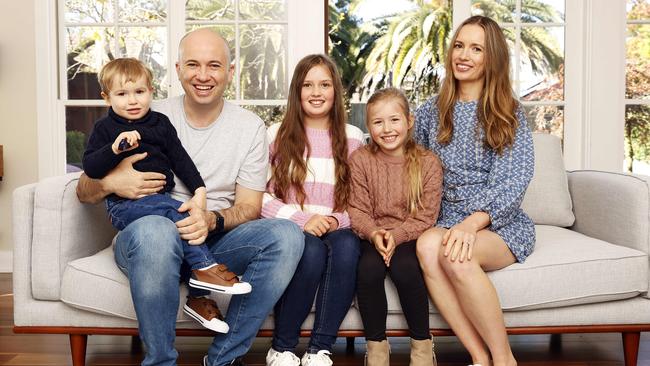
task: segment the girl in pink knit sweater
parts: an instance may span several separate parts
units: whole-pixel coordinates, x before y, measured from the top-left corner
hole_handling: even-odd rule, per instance
[[[302,59],[296,67],[291,81],[287,105],[287,111],[282,123],[268,127],[268,134],[270,147],[271,175],[263,202],[262,217],[287,218],[302,227],[305,235],[304,251],[293,278],[275,308],[275,325],[272,346],[266,357],[266,366],[332,366],[330,355],[340,325],[352,302],[356,279],[356,269],[359,256],[359,239],[349,228],[350,222],[346,209],[350,194],[350,170],[347,156],[362,145],[363,133],[357,128],[347,124],[342,95],[342,85],[336,66],[326,55],[309,55]],[[295,353],[301,326],[313,305],[317,308],[310,340],[302,360]]]
[[[357,280],[357,296],[367,342],[367,366],[389,366],[389,347],[386,336],[387,303],[384,283],[385,275],[389,273],[396,287],[404,315],[408,324],[411,341],[411,366],[430,366],[434,364],[433,346],[429,328],[428,296],[416,254],[416,240],[423,232],[434,225],[437,219],[441,200],[442,182],[442,169],[440,161],[433,153],[415,144],[412,136],[413,120],[406,97],[399,89],[390,88],[377,91],[368,101],[366,123],[372,139],[370,145],[355,152],[350,159],[352,174],[352,191],[349,210],[353,229],[361,238],[361,256],[358,267]]]

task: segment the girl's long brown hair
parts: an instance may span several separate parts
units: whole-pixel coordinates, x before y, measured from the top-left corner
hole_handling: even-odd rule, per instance
[[[509,73],[510,68],[508,46],[504,35],[497,23],[488,17],[480,16],[472,16],[464,21],[457,29],[454,34],[447,52],[445,64],[446,76],[441,87],[437,103],[440,114],[440,122],[438,134],[438,142],[445,144],[449,143],[453,135],[453,107],[458,98],[458,85],[453,73],[453,48],[461,29],[466,25],[472,24],[480,26],[485,31],[484,84],[477,109],[478,119],[485,134],[485,144],[495,150],[499,154],[513,143],[518,122],[515,113],[518,103],[514,98]]]
[[[305,157],[309,157],[311,150],[306,135],[304,124],[304,112],[301,105],[301,93],[304,81],[309,71],[316,66],[323,66],[328,70],[332,80],[334,91],[334,102],[329,114],[330,123],[329,128],[329,133],[332,143],[332,152],[335,164],[335,174],[334,211],[340,212],[346,209],[350,193],[350,172],[348,164],[348,148],[346,130],[346,122],[347,118],[342,97],[342,83],[336,66],[328,56],[321,54],[307,55],[298,62],[292,77],[287,104],[287,110],[277,134],[274,144],[274,151],[271,157],[271,177],[269,184],[277,198],[286,202],[290,193],[294,194],[297,202],[303,207],[306,197],[303,185],[307,174],[307,166]]]
[[[366,122],[368,130],[370,129],[369,109],[373,104],[390,100],[396,101],[401,108],[404,115],[411,125],[408,131],[404,146],[404,152],[406,160],[407,200],[407,209],[411,215],[415,214],[419,208],[424,207],[421,199],[423,187],[422,182],[422,174],[421,157],[426,151],[416,143],[413,137],[413,125],[411,122],[410,108],[407,98],[401,90],[394,88],[386,88],[375,92],[369,99],[366,106]],[[380,149],[376,142],[371,139],[368,148],[372,153],[376,153]]]

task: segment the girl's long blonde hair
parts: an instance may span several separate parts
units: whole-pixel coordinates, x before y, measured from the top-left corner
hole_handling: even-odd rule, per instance
[[[305,155],[309,158],[311,149],[308,142],[304,125],[304,113],[301,102],[301,93],[304,81],[308,73],[313,67],[322,66],[330,72],[334,91],[334,102],[329,114],[330,123],[329,132],[335,168],[334,212],[341,212],[346,209],[350,194],[350,171],[348,163],[348,149],[346,129],[347,118],[342,97],[343,91],[342,83],[336,65],[328,56],[321,54],[307,55],[299,61],[292,76],[287,103],[287,110],[277,134],[274,144],[274,151],[271,157],[271,177],[269,184],[277,198],[286,202],[291,191],[295,196],[296,201],[303,207],[306,197],[303,185],[307,175],[307,166]]]
[[[509,74],[510,67],[508,47],[504,34],[497,23],[488,17],[480,16],[472,16],[464,21],[456,30],[450,43],[445,62],[446,76],[441,87],[437,103],[440,114],[440,123],[438,133],[438,143],[447,144],[451,141],[453,134],[453,111],[454,105],[458,99],[458,83],[453,73],[452,49],[462,28],[466,25],[474,24],[480,26],[485,32],[484,85],[477,108],[478,120],[485,134],[484,143],[499,154],[513,143],[518,122],[515,113],[518,103],[514,97]]]
[[[426,152],[421,146],[417,145],[413,137],[413,126],[408,100],[401,90],[394,88],[386,88],[375,92],[369,99],[366,106],[366,123],[368,130],[370,129],[369,110],[373,104],[390,100],[397,102],[407,120],[410,124],[404,145],[404,154],[406,159],[407,201],[407,209],[413,216],[420,208],[424,208],[422,201],[422,192],[423,188],[422,181],[422,171],[421,156]],[[374,154],[380,149],[377,143],[372,138],[367,148]]]

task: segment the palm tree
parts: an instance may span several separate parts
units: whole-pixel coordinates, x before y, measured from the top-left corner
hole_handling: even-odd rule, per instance
[[[451,11],[446,0],[434,0],[430,1],[416,0],[416,9],[388,18],[389,22],[385,33],[377,40],[366,63],[366,76],[363,81],[363,85],[368,88],[370,92],[377,87],[387,86],[404,87],[428,95],[432,88],[437,89],[439,79],[440,65],[444,57],[445,44],[452,27]],[[412,85],[403,85],[406,81],[410,81]]]
[[[329,4],[329,50],[329,54],[337,65],[345,88],[347,99],[351,98],[353,94],[361,83],[365,72],[366,61],[374,43],[381,34],[373,24],[361,24],[360,20],[352,15],[355,8],[363,0],[338,0]]]

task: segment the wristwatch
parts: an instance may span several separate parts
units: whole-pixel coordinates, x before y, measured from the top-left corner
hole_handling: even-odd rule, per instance
[[[216,221],[216,223],[214,231],[218,233],[223,231],[224,229],[224,218],[219,211],[215,210],[211,212],[214,213]]]

